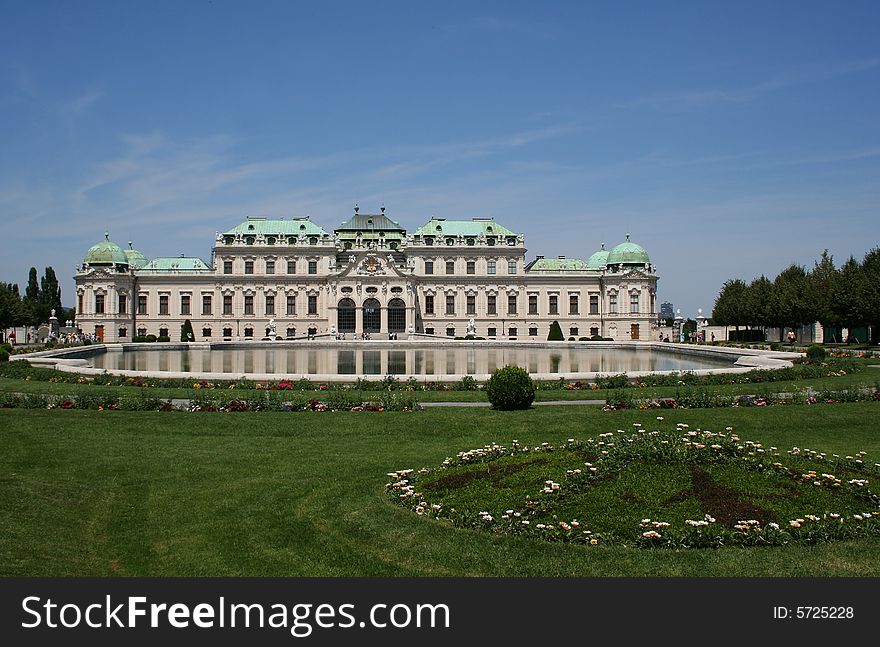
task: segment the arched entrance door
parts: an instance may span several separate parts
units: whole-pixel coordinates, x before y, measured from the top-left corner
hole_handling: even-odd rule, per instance
[[[405,332],[406,322],[406,309],[405,302],[399,298],[393,298],[388,305],[388,331],[391,333],[398,333]]]
[[[381,329],[381,309],[379,300],[371,298],[364,301],[363,306],[363,324],[365,333],[379,333]]]
[[[337,324],[338,332],[343,333],[353,333],[356,331],[355,310],[355,303],[352,299],[346,298],[339,302],[337,310]]]

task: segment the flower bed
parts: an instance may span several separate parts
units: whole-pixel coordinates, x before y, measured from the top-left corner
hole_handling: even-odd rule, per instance
[[[787,452],[739,438],[730,427],[722,432],[689,429],[687,424],[670,425],[658,416],[658,429],[649,431],[637,423],[631,431],[620,430],[583,441],[571,439],[558,445],[522,446],[517,440],[506,446],[495,444],[461,453],[435,468],[407,469],[389,473],[388,495],[419,514],[464,527],[506,534],[524,535],[550,541],[634,546],[644,548],[704,548],[726,546],[805,544],[880,535],[880,498],[869,489],[870,480],[880,474],[880,464],[868,462],[863,452],[843,457],[795,447]]]
[[[261,392],[254,397],[242,398],[229,389],[210,395],[198,391],[195,397],[177,402],[145,395],[141,397],[124,397],[83,394],[72,396],[58,396],[38,394],[0,394],[0,408],[55,409],[83,409],[100,410],[218,412],[258,412],[262,411],[307,412],[348,411],[397,411],[408,412],[422,410],[415,398],[406,394],[388,393],[373,401],[364,401],[355,395],[342,392],[332,392],[326,400],[319,400],[300,393]]]
[[[832,404],[846,402],[880,401],[880,389],[868,387],[836,390],[825,390],[817,392],[807,391],[797,391],[743,395],[730,395],[701,390],[685,392],[677,391],[675,397],[650,399],[640,399],[631,397],[627,391],[619,390],[609,395],[602,410],[611,411],[631,409],[720,408],[757,407],[795,405]]]

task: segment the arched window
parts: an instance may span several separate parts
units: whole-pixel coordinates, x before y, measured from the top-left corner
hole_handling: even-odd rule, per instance
[[[378,333],[381,329],[381,308],[378,299],[369,298],[363,302],[363,320],[364,332],[369,333]]]
[[[337,322],[338,333],[353,333],[356,331],[355,310],[355,303],[352,299],[346,298],[339,301],[337,312],[338,317]]]
[[[405,303],[402,299],[394,298],[388,303],[388,329],[390,333],[399,333],[405,331],[406,323],[406,308]]]

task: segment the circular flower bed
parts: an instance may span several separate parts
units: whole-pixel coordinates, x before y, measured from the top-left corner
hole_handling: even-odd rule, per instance
[[[729,426],[723,433],[690,428],[685,424],[670,425],[658,417],[658,430],[647,430],[640,425],[581,441],[570,439],[558,445],[525,446],[515,440],[508,446],[495,444],[460,453],[435,468],[407,469],[389,473],[388,491],[394,500],[422,515],[491,532],[531,536],[546,540],[659,548],[690,548],[811,543],[880,535],[880,498],[869,489],[869,481],[880,474],[880,464],[867,462],[863,451],[851,456],[830,455],[796,447],[784,452],[739,438]]]

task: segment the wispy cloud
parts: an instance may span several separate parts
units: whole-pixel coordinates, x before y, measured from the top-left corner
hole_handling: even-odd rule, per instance
[[[847,75],[865,72],[880,67],[880,57],[832,64],[828,63],[809,65],[787,71],[781,74],[748,86],[736,88],[695,88],[669,92],[651,94],[621,103],[618,107],[633,108],[646,107],[662,111],[681,112],[695,111],[719,105],[750,102],[766,94],[794,86],[830,80]]]

